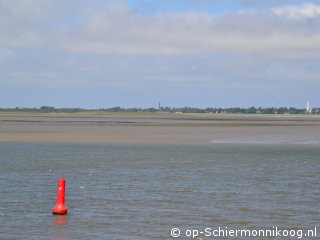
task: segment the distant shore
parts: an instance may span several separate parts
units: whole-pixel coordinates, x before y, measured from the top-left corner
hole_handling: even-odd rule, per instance
[[[320,115],[309,115],[273,114],[269,115],[261,114],[208,114],[158,113],[112,113],[94,112],[60,113],[0,112],[0,141],[49,141],[92,142],[155,143],[183,143],[190,144],[227,143],[276,143],[299,144],[320,144]]]

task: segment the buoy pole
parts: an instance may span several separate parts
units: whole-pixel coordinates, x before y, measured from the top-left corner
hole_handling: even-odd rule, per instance
[[[53,214],[56,215],[63,215],[67,214],[67,208],[64,203],[65,199],[65,179],[63,178],[59,178],[58,180],[57,197],[56,203],[53,209]]]

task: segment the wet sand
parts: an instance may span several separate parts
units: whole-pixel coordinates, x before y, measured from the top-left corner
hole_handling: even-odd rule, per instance
[[[22,113],[2,112],[0,115],[0,141],[59,141],[82,142],[112,142],[135,143],[172,143],[195,144],[222,143],[259,143],[292,144],[320,144],[320,115],[242,115],[220,114],[179,114],[157,113],[103,113],[99,112],[67,113]]]

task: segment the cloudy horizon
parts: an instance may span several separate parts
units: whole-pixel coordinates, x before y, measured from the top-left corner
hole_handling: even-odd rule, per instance
[[[33,0],[0,0],[0,107],[37,107],[45,105],[59,107],[101,108],[114,106],[129,107],[156,107],[159,101],[165,106],[176,107],[273,107],[304,107],[308,99],[313,107],[320,107],[320,98],[318,93],[320,85],[320,1],[281,0],[277,1],[237,0],[218,1],[198,0],[177,0],[173,1],[161,0],[95,0],[91,1]]]

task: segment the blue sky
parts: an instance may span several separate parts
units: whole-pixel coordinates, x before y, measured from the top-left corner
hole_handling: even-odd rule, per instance
[[[127,107],[156,107],[160,100],[163,106],[180,107],[186,106],[201,107],[256,107],[284,106],[305,107],[306,101],[310,100],[312,107],[320,107],[319,89],[320,85],[320,1],[258,0],[97,0],[88,1],[82,0],[44,0],[0,0],[0,107],[37,107],[41,106],[99,108],[116,106]]]
[[[175,13],[175,12],[198,11],[210,13],[215,14],[222,13],[230,11],[236,11],[245,9],[258,10],[286,5],[295,5],[303,3],[306,3],[306,1],[297,0],[236,0],[126,0],[127,4],[133,9],[141,12],[147,14],[153,14],[162,11]],[[312,1],[307,1],[309,3],[316,3],[320,1]]]

